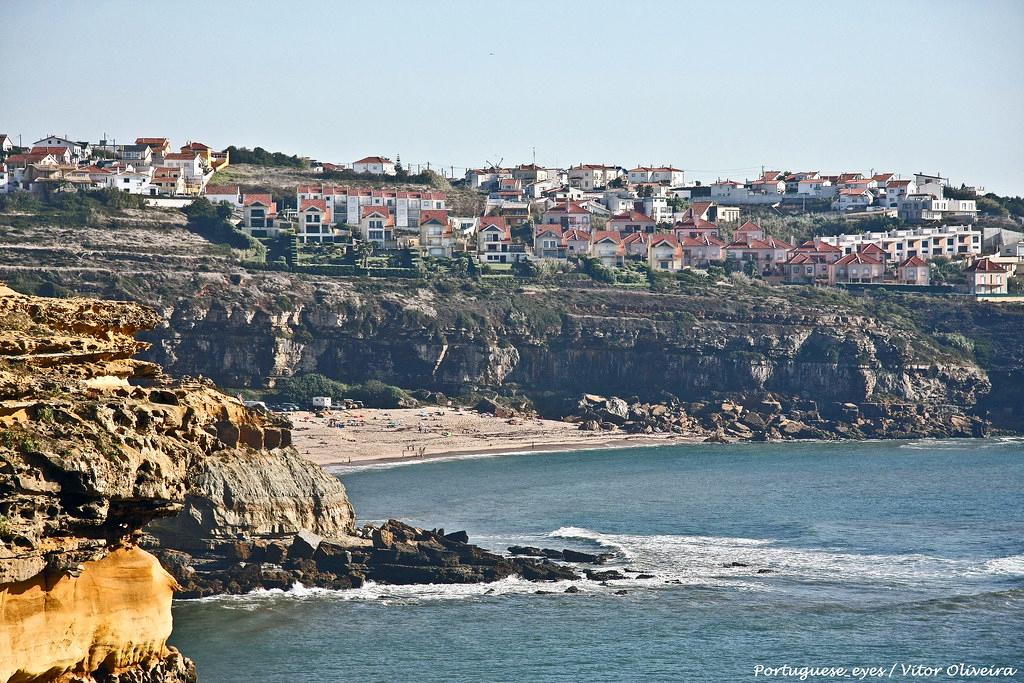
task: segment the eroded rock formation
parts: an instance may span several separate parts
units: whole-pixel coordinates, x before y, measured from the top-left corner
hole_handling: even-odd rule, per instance
[[[171,598],[179,584],[139,542],[142,528],[155,519],[183,513],[197,528],[228,535],[240,527],[273,530],[275,526],[308,526],[342,535],[353,527],[352,511],[341,483],[286,448],[291,438],[286,426],[252,412],[205,381],[171,382],[156,365],[133,357],[148,346],[133,336],[160,321],[154,312],[135,304],[23,296],[0,286],[0,681],[32,681],[174,683],[196,679],[193,665],[166,643],[171,631]],[[220,492],[220,506],[201,503],[203,487]]]

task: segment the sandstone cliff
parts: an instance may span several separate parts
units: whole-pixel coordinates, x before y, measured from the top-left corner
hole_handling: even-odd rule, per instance
[[[352,511],[341,483],[288,449],[289,432],[202,381],[170,382],[155,364],[133,358],[148,346],[133,335],[158,323],[157,314],[136,304],[28,297],[0,286],[0,654],[0,681],[131,681],[149,683],[195,680],[194,667],[166,643],[171,631],[171,597],[178,584],[139,543],[140,530],[152,520],[179,514],[187,533],[230,534],[236,526],[272,530],[313,529],[342,536],[353,529]],[[203,502],[203,489],[219,497],[216,507]]]

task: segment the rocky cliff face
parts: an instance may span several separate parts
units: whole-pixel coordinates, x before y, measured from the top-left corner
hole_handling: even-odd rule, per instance
[[[729,285],[682,295],[596,288],[528,288],[501,290],[467,285],[444,292],[396,283],[355,283],[290,277],[287,296],[270,296],[279,277],[261,274],[240,278],[238,286],[207,284],[204,298],[179,299],[166,309],[169,323],[154,332],[151,357],[181,373],[208,374],[227,386],[272,384],[275,377],[315,371],[350,382],[377,379],[405,387],[460,393],[468,389],[529,396],[549,415],[565,415],[584,392],[656,400],[668,393],[684,402],[772,395],[829,403],[891,403],[952,408],[969,413],[992,387],[985,371],[973,360],[951,352],[919,328],[900,307],[857,301],[852,297],[809,289]]]
[[[194,681],[192,664],[165,643],[171,632],[171,597],[178,584],[139,543],[140,530],[153,520],[177,515],[185,533],[229,534],[238,526],[273,529],[310,527],[341,535],[353,530],[352,511],[341,484],[288,449],[289,431],[255,414],[203,381],[170,382],[154,364],[133,357],[148,346],[133,335],[158,323],[156,314],[135,304],[29,297],[0,286],[0,654],[0,681],[131,681],[139,683]],[[204,489],[221,505],[201,501]]]

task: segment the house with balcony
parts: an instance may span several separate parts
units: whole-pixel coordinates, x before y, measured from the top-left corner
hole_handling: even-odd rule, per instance
[[[589,231],[591,223],[591,213],[579,203],[570,201],[568,202],[558,203],[545,211],[542,216],[542,223],[547,224],[559,225],[564,229],[571,229],[576,228]]]
[[[270,194],[245,194],[242,203],[242,227],[243,231],[257,238],[277,236],[278,231],[275,223],[277,218],[277,206]]]
[[[499,216],[486,216],[480,219],[477,232],[477,248],[478,260],[483,264],[500,264],[513,263],[526,260],[528,256],[524,245],[512,243],[511,230],[504,218]]]
[[[421,255],[439,258],[450,258],[455,244],[455,237],[449,219],[447,210],[425,210],[420,212],[420,230],[419,243]]]
[[[967,280],[968,289],[971,294],[979,295],[994,294],[1004,294],[1008,293],[1007,282],[1009,269],[987,258],[977,260],[964,270]]]
[[[333,242],[335,238],[333,212],[324,200],[311,199],[300,202],[297,210],[295,232],[300,242],[304,243],[316,243]]]
[[[683,261],[684,255],[678,238],[673,235],[658,234],[652,236],[649,243],[648,260],[648,266],[653,270],[667,272],[676,272],[683,269],[684,265]]]
[[[538,258],[551,259],[563,259],[567,258],[567,250],[563,243],[563,232],[560,226],[539,224],[535,226],[534,241],[534,253]]]
[[[149,195],[178,196],[183,196],[186,192],[186,184],[183,171],[180,167],[166,166],[155,167],[150,184]]]
[[[361,209],[366,206],[385,206],[393,216],[396,229],[406,229],[411,232],[418,232],[420,212],[424,210],[439,210],[446,209],[446,196],[444,192],[430,191],[407,191],[388,188],[379,189],[357,188],[319,184],[298,185],[296,192],[297,204],[306,199],[323,199],[332,210],[335,222],[339,225],[347,224],[357,226],[361,218]]]
[[[588,254],[591,241],[591,235],[589,231],[578,229],[570,229],[564,231],[562,240],[568,257],[577,257]]]
[[[589,191],[602,189],[606,187],[614,180],[626,174],[621,167],[600,164],[580,164],[569,169],[568,178],[569,186]]]
[[[961,257],[980,254],[982,249],[982,232],[969,225],[941,225],[896,229],[884,232],[879,231],[819,237],[818,240],[839,247],[846,254],[858,251],[866,244],[875,244],[884,252],[888,261],[898,263],[912,256],[920,256],[926,260],[940,255],[948,257]]]
[[[856,284],[875,283],[882,282],[885,274],[885,266],[884,262],[869,254],[859,252],[846,255],[829,265],[829,284],[846,283]]]
[[[738,229],[737,234],[741,234],[740,238],[734,240],[725,247],[726,259],[744,262],[755,262],[760,273],[768,273],[785,263],[794,246],[782,240],[762,233],[763,238],[756,238],[748,234],[743,234]]]
[[[726,261],[725,242],[713,235],[703,234],[695,236],[676,236],[683,251],[683,265],[689,267],[706,268],[712,264]]]
[[[646,259],[648,254],[651,235],[645,232],[633,232],[623,236],[622,240],[627,258],[633,258]]]
[[[640,232],[647,233],[653,233],[656,229],[656,222],[651,218],[643,213],[635,211],[629,211],[613,215],[607,222],[606,229],[625,234]]]
[[[618,232],[607,230],[593,232],[590,255],[599,260],[605,267],[623,267],[626,254],[622,239]]]
[[[359,234],[362,240],[373,243],[377,248],[394,248],[398,245],[395,233],[395,218],[387,206],[369,205],[361,208],[359,223]],[[315,200],[322,202],[326,200]]]
[[[829,266],[842,258],[844,254],[842,249],[818,240],[808,240],[789,252],[789,257],[783,264],[782,269],[786,282],[793,283],[812,284],[819,281],[827,281]]]

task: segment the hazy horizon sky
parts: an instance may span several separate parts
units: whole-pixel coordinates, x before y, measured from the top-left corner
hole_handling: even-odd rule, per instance
[[[497,4],[469,2],[193,2],[8,2],[0,2],[5,33],[0,64],[0,130],[29,143],[53,132],[77,139],[130,141],[139,136],[168,136],[176,146],[195,138],[216,147],[257,146],[345,164],[367,155],[399,156],[406,165],[456,166],[456,173],[489,162],[530,162],[564,166],[576,163],[672,164],[688,171],[688,181],[757,176],[761,166],[780,170],[940,172],[956,183],[979,184],[1002,194],[1024,195],[1024,3],[1018,0],[825,3],[795,2],[522,2]]]

